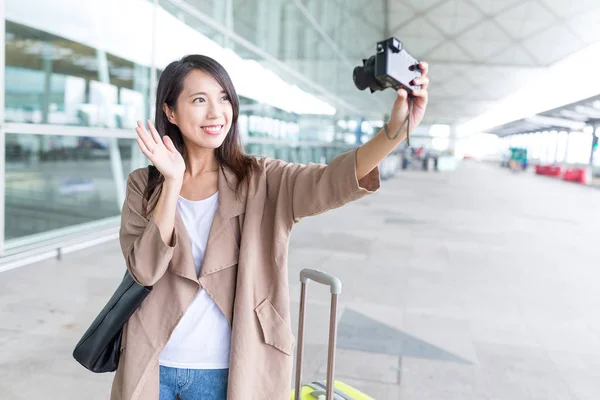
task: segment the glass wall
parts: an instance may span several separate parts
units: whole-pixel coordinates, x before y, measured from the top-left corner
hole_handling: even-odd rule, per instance
[[[5,193],[5,234],[7,240],[113,217],[119,214],[121,206],[117,188],[122,182],[115,182],[111,159],[111,146],[116,143],[120,157],[120,163],[124,169],[121,173],[122,177],[131,170],[133,139],[20,134],[6,134]]]
[[[0,76],[3,100],[2,155],[0,200],[4,202],[4,229],[0,236],[0,249],[4,252],[40,237],[55,238],[72,228],[84,231],[91,230],[101,222],[116,223],[125,196],[125,182],[130,171],[149,164],[136,145],[134,128],[136,122],[152,116],[157,77],[169,62],[190,53],[199,53],[213,56],[224,65],[234,80],[241,104],[239,124],[246,152],[258,156],[273,157],[299,163],[326,162],[364,141],[358,128],[365,119],[360,105],[344,102],[344,91],[353,90],[351,59],[359,59],[352,51],[367,56],[383,33],[353,13],[353,0],[343,4],[337,1],[229,0],[160,0],[156,10],[151,0],[92,0],[82,3],[77,0],[7,0],[3,9],[5,54],[4,76]],[[364,31],[358,42],[349,42],[344,37],[352,30]],[[365,105],[372,103],[373,97],[365,96]]]
[[[518,134],[503,137],[501,140],[502,151],[506,152],[512,147],[519,147],[527,149],[529,162],[543,164],[588,165],[591,157],[593,140],[593,132],[572,132],[551,130],[539,132]]]
[[[149,79],[150,68],[142,66],[97,49],[27,26],[6,20],[5,47],[6,56],[5,77],[5,122],[90,126],[110,128],[133,128],[137,120],[146,118],[148,111]]]
[[[357,91],[352,80],[353,67],[361,64],[361,60],[375,54],[376,42],[385,38],[385,0],[250,0],[159,0],[160,5],[175,17],[214,40],[222,46],[230,48],[246,59],[254,59],[274,69],[279,69],[269,58],[282,62],[298,75],[283,68],[276,72],[287,81],[308,87],[309,82],[326,89],[329,94],[343,98],[350,92],[356,98]],[[367,90],[359,103],[348,105],[349,109],[345,109],[341,102],[334,105],[344,112],[356,113],[349,108],[361,110],[372,110],[380,97],[387,96],[371,95]],[[220,33],[218,27],[228,29],[253,47],[261,50],[261,55]],[[200,16],[210,17],[218,26],[211,28]],[[366,6],[370,12],[365,13]]]

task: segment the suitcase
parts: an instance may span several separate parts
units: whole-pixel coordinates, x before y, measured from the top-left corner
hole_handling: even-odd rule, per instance
[[[311,269],[304,269],[300,272],[301,292],[298,331],[295,388],[291,393],[290,400],[376,400],[371,397],[340,381],[334,381],[334,374],[337,328],[337,313],[338,297],[341,292],[342,285],[339,279],[324,272]],[[327,379],[323,381],[317,381],[302,385],[302,370],[304,343],[304,326],[307,284],[311,281],[330,286],[331,300],[327,369]]]

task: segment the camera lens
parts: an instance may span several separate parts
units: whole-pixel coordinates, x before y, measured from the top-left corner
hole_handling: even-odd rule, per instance
[[[373,56],[369,59],[363,61],[364,65],[355,67],[353,71],[353,79],[356,86],[359,90],[364,90],[374,85],[377,83],[374,74],[374,65],[375,61]]]
[[[364,70],[364,67],[363,67],[358,66],[354,68],[353,75],[353,79],[356,86],[359,90],[364,90],[369,87],[369,82]]]

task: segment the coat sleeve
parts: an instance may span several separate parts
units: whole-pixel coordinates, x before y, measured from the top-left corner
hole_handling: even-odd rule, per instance
[[[311,163],[307,165],[289,163],[280,160],[268,159],[266,167],[267,184],[270,198],[276,203],[276,207],[292,222],[297,222],[303,217],[316,215],[341,206],[347,203],[361,198],[378,190],[380,186],[380,177],[378,166],[359,181],[356,175],[356,149],[342,154],[333,159],[328,165]]]
[[[177,243],[177,231],[173,233],[172,243],[167,244],[163,241],[158,227],[152,215],[148,218],[144,216],[142,201],[148,173],[138,170],[129,175],[127,183],[126,198],[124,203],[121,217],[120,238],[120,244],[125,260],[127,268],[135,281],[144,286],[152,286],[163,276],[167,269]]]

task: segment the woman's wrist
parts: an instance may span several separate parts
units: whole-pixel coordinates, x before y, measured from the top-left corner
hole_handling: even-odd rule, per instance
[[[163,186],[162,188],[164,193],[170,193],[178,196],[182,188],[183,180],[175,179],[165,179],[165,180],[162,185]]]
[[[397,121],[391,120],[384,124],[384,130],[388,139],[393,140],[403,140],[406,136],[406,124],[403,124],[403,121]]]

